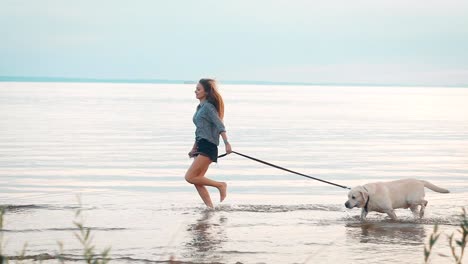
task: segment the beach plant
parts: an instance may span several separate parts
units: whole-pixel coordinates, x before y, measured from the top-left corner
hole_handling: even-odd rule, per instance
[[[3,249],[4,245],[3,238],[3,234],[4,216],[6,211],[5,208],[0,206],[0,264],[4,264],[9,263],[9,259],[8,256],[4,255],[4,251]],[[14,263],[21,263],[21,262],[24,258],[26,252],[27,244],[28,243],[25,243],[21,252],[17,253],[16,262]]]
[[[23,248],[21,251],[22,252],[17,253],[18,258],[17,256],[15,263],[18,264],[23,262],[21,261],[25,259],[25,256],[27,247],[27,243],[28,242],[24,243]],[[41,263],[43,262],[41,261],[40,261]]]
[[[80,230],[74,233],[75,237],[79,240],[83,247],[83,255],[86,263],[91,264],[104,264],[108,263],[110,259],[109,257],[110,247],[107,248],[102,252],[99,255],[95,254],[95,245],[93,245],[93,237],[91,234],[91,228],[85,226],[85,222],[82,213],[82,205],[80,197],[78,196],[79,207],[75,213],[75,219],[73,222],[75,226]],[[63,245],[59,243],[59,246],[62,248],[59,250],[63,251]],[[63,257],[59,257],[59,261],[63,261]]]
[[[451,250],[453,258],[454,256],[455,261],[457,264],[461,264],[468,238],[468,219],[467,217],[465,208],[463,208],[463,213],[461,214],[461,218],[460,229],[456,230],[461,234],[461,238],[458,240],[454,238],[455,233],[453,233],[448,237],[449,239],[449,243]],[[457,245],[459,248],[459,254],[457,254]],[[455,246],[454,244],[455,241]]]
[[[3,245],[4,247],[3,240],[3,220],[5,211],[4,207],[0,207],[0,264],[8,263],[8,260],[6,256],[4,255],[3,250]]]
[[[460,228],[456,230],[461,235],[460,239],[455,238],[455,231],[448,237],[449,244],[451,252],[456,264],[461,264],[464,255],[464,251],[466,247],[468,239],[468,220],[465,208],[462,208],[462,212],[460,215],[460,219],[461,221],[459,225]],[[431,252],[440,235],[438,231],[438,225],[436,224],[434,228],[433,232],[429,238],[429,244],[424,246],[424,257],[425,263],[428,263]]]
[[[59,252],[60,253],[56,254],[56,257],[59,263],[63,264],[65,263],[64,252],[63,254],[64,248],[64,247],[63,243],[59,241],[58,243],[57,241],[57,243],[59,247]]]
[[[74,233],[75,237],[79,240],[83,247],[83,256],[86,263],[91,264],[104,264],[108,263],[110,259],[109,257],[110,247],[106,248],[99,254],[95,254],[95,245],[93,245],[93,237],[91,233],[91,228],[85,226],[85,222],[82,213],[82,206],[81,201],[82,200],[78,199],[80,207],[75,211],[75,220],[73,221],[74,225],[78,228],[78,231]],[[0,264],[8,264],[11,259],[15,260],[15,263],[21,263],[22,260],[26,259],[25,255],[27,246],[27,243],[25,243],[22,250],[14,257],[9,257],[4,254],[3,227],[4,224],[5,208],[0,206]],[[59,249],[59,253],[55,255],[59,263],[65,264],[65,258],[63,252],[63,243],[58,241]],[[38,257],[37,261],[38,259],[42,264],[42,259]]]
[[[428,263],[429,257],[433,247],[438,239],[440,235],[440,234],[438,231],[438,224],[434,225],[433,233],[431,235],[429,239],[429,245],[425,245],[424,250],[424,257],[425,263]]]

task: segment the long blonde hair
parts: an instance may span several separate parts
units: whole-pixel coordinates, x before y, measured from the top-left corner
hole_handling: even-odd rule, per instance
[[[214,105],[216,109],[221,120],[223,119],[224,115],[224,102],[218,90],[216,81],[213,79],[203,78],[199,80],[199,82],[203,87],[207,95],[207,101]]]

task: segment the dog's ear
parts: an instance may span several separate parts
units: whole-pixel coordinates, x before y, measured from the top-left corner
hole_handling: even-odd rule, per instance
[[[366,202],[368,199],[369,195],[367,191],[363,188],[360,190],[361,197],[362,195],[363,202]]]

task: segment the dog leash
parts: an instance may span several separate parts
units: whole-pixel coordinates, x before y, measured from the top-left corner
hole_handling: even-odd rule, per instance
[[[285,168],[268,162],[249,156],[235,151],[231,152],[234,153],[238,155],[255,161],[272,167],[286,171],[295,174],[305,177],[322,182],[339,187],[345,189],[352,189],[349,187],[334,183],[324,180],[314,177],[304,174]],[[220,158],[225,157],[229,153],[225,153],[217,157]]]

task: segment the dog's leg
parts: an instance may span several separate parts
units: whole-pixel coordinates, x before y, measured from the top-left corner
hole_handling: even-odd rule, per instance
[[[420,211],[419,216],[421,218],[423,218],[424,214],[425,208],[427,205],[428,201],[424,200],[422,202]]]
[[[395,221],[398,220],[398,219],[393,209],[389,209],[385,211],[391,218],[391,219]]]
[[[368,213],[366,210],[362,209],[361,214],[361,220],[364,221],[366,220],[366,217]]]
[[[418,212],[418,208],[419,204],[414,204],[410,206],[410,210],[412,211],[414,217],[417,218],[419,217],[417,216],[421,217],[419,216],[420,212],[419,210]]]

